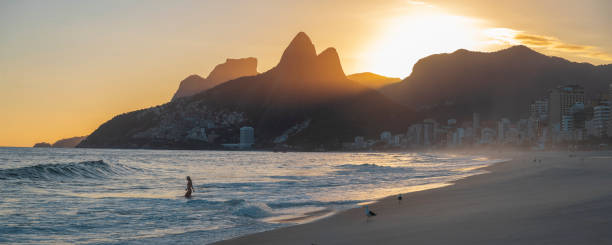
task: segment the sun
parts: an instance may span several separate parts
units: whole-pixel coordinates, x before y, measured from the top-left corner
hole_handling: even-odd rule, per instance
[[[404,78],[411,73],[413,65],[420,59],[433,54],[451,52],[461,48],[473,50],[483,47],[482,36],[483,28],[478,20],[466,17],[447,14],[440,12],[427,11],[422,13],[417,13],[391,18],[385,23],[385,27],[381,29],[380,34],[375,35],[363,56],[365,63],[362,69],[388,76]]]

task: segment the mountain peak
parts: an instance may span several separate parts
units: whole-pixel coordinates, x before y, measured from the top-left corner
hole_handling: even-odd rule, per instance
[[[516,45],[499,51],[497,52],[516,54],[541,54],[536,51],[524,45]]]
[[[321,79],[326,80],[342,80],[347,78],[342,68],[338,53],[334,48],[331,47],[326,49],[317,56],[318,72]]]
[[[308,35],[304,32],[300,32],[293,38],[292,43],[298,41],[302,41],[307,42],[311,44],[312,44],[312,42]]]
[[[225,63],[216,65],[206,78],[202,78],[200,75],[193,74],[181,81],[178,89],[172,99],[173,101],[179,98],[193,95],[209,89],[222,83],[231,80],[241,77],[257,75],[257,59],[253,57],[249,57],[247,58],[241,58],[237,59],[227,58]]]
[[[316,51],[314,46],[310,38],[303,32],[299,32],[293,39],[285,50],[283,54],[279,63],[279,66],[287,67],[291,67],[295,68],[311,62],[316,58]]]
[[[207,78],[212,81],[216,84],[243,76],[249,76],[257,74],[257,59],[253,57],[248,57],[246,58],[241,58],[237,59],[227,58],[225,63],[220,64],[216,65],[214,69],[210,73]]]

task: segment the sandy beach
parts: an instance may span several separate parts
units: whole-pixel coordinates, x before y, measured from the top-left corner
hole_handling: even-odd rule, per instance
[[[214,244],[315,244],[319,245],[334,244],[612,244],[612,152],[544,153],[507,153],[501,157],[513,160],[485,168],[489,173],[474,176],[460,180],[450,186],[405,194],[400,204],[395,196],[385,198],[368,206],[378,215],[367,219],[363,208],[355,208],[309,223],[245,236],[219,242]]]

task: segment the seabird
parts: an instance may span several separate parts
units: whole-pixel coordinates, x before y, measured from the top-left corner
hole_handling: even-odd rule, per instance
[[[397,198],[398,199],[398,203],[401,203],[403,196],[402,198],[402,194],[399,194]]]
[[[365,212],[367,216],[367,217],[376,216],[376,213],[373,212],[369,210],[369,208],[366,204],[365,208]]]

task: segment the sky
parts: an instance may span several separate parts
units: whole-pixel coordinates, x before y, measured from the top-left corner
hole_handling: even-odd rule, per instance
[[[276,65],[285,47],[298,32],[303,31],[310,36],[319,52],[332,46],[338,50],[345,72],[349,74],[368,71],[388,76],[405,78],[419,59],[435,53],[451,52],[461,48],[480,51],[494,51],[521,43],[547,55],[559,56],[573,61],[600,64],[612,64],[612,1],[602,0],[562,1],[542,0],[536,1],[440,0],[418,1],[396,0],[379,1],[371,0],[324,0],[294,1],[272,0],[244,1],[231,0],[219,1],[127,1],[57,0],[51,1],[5,0],[0,2],[0,146],[31,146],[37,142],[54,142],[58,139],[91,134],[100,124],[119,114],[168,102],[182,79],[191,74],[206,76],[215,66],[229,58],[257,57],[258,71],[263,72]]]

